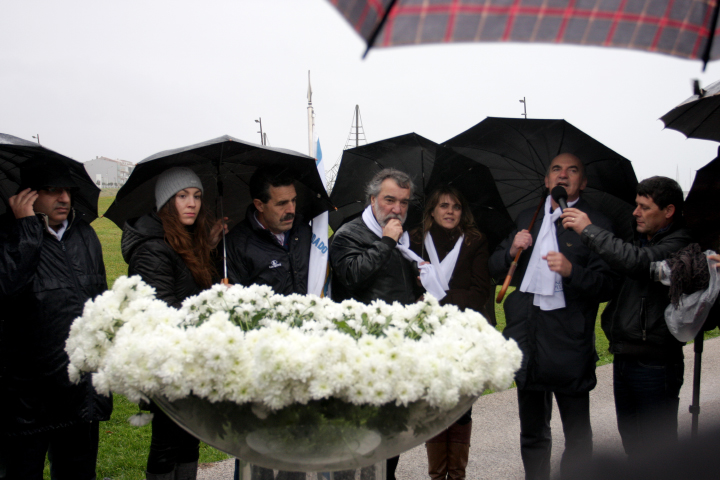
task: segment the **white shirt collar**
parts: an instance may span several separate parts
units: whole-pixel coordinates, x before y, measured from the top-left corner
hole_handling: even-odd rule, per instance
[[[48,227],[48,232],[54,236],[58,241],[61,241],[69,223],[67,219],[65,219],[61,224],[60,228],[56,231],[53,227]]]
[[[285,234],[281,233],[277,234],[271,231],[270,231],[265,227],[262,224],[258,219],[257,216],[257,211],[253,212],[253,217],[258,226],[264,230],[268,230],[277,240],[281,246],[284,245],[285,238]]]

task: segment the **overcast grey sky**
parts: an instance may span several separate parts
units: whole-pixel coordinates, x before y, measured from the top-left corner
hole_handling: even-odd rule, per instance
[[[489,116],[519,117],[523,109],[518,100],[526,96],[529,118],[563,118],[631,160],[639,179],[656,174],[678,177],[686,190],[693,172],[718,155],[716,142],[688,140],[678,132],[663,129],[659,117],[692,94],[691,79],[698,78],[704,86],[720,78],[720,62],[711,63],[703,75],[700,62],[628,50],[532,44],[455,44],[375,49],[363,60],[364,43],[326,0],[176,0],[72,1],[4,0],[0,20],[0,131],[30,140],[39,133],[42,144],[83,162],[100,155],[137,162],[159,151],[199,142],[225,134],[260,143],[254,119],[261,117],[271,145],[307,153],[307,71],[311,70],[317,126],[328,169],[339,158],[350,129],[354,106],[359,104],[368,141],[375,141],[413,131],[436,142],[445,141]]]

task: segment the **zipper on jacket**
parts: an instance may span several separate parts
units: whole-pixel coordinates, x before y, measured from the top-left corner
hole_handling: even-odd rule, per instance
[[[78,297],[80,295],[81,289],[77,279],[76,274],[73,269],[66,248],[64,240],[60,240],[59,242],[64,253],[65,258],[68,269],[71,277],[75,286]]]
[[[640,313],[642,325],[642,340],[646,342],[647,322],[646,301],[646,297],[641,297],[641,309]]]

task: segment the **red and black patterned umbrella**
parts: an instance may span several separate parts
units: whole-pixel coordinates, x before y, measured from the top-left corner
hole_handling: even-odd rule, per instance
[[[720,57],[720,46],[712,41],[717,32],[718,0],[712,0],[501,0],[329,0],[368,44],[368,48],[427,43],[462,42],[542,42],[629,48],[701,60],[705,63]]]

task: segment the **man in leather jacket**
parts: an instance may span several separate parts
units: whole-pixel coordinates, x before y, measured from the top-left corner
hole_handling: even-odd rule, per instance
[[[637,185],[636,208],[633,213],[637,223],[637,236],[634,242],[624,242],[574,209],[567,209],[563,215],[563,225],[580,233],[582,242],[599,255],[617,272],[625,277],[602,315],[602,327],[610,343],[609,351],[614,354],[614,390],[618,427],[626,453],[632,458],[646,451],[647,445],[654,441],[668,443],[677,441],[677,416],[680,390],[684,373],[683,344],[674,338],[668,329],[664,317],[664,310],[669,305],[668,287],[651,279],[650,264],[662,260],[691,243],[692,239],[682,220],[683,193],[676,181],[665,177],[650,177]]]
[[[227,235],[228,275],[230,283],[248,286],[252,284],[268,285],[277,293],[285,295],[296,294],[307,294],[309,262],[312,234],[309,224],[296,214],[297,195],[292,178],[285,174],[276,174],[271,169],[261,168],[254,173],[249,182],[250,193],[254,201],[247,211],[246,218]],[[252,465],[252,480],[273,480],[273,470]],[[275,479],[280,480],[305,480],[305,472],[293,472],[279,471]],[[240,463],[236,461],[236,477]]]
[[[414,303],[423,294],[423,289],[418,284],[417,279],[418,275],[417,266],[405,258],[395,246],[403,233],[403,224],[407,216],[408,205],[414,188],[410,176],[397,170],[385,169],[378,173],[369,183],[366,189],[368,207],[382,229],[382,237],[373,232],[366,224],[361,216],[343,225],[334,235],[331,243],[329,255],[333,273],[333,300],[340,301],[347,299],[354,299],[367,304],[375,300],[382,300],[388,303],[397,302],[404,304]]]
[[[113,399],[96,393],[87,374],[76,385],[68,377],[69,359],[64,349],[72,321],[82,314],[84,303],[107,289],[101,245],[94,231],[71,206],[75,183],[66,168],[28,160],[21,170],[23,190],[9,199],[10,209],[2,218],[0,228],[0,300],[3,309],[0,315],[0,446],[4,459],[0,461],[0,472],[5,467],[5,479],[41,478],[47,453],[49,457],[53,479],[95,479],[100,420],[109,420]]]
[[[548,196],[531,229],[527,230],[536,208],[531,208],[520,213],[516,221],[517,229],[496,248],[489,261],[490,272],[499,283],[504,279],[519,248],[523,249],[511,286],[517,287],[504,302],[506,325],[502,335],[516,340],[523,353],[523,362],[516,376],[521,435],[521,452],[526,479],[549,479],[552,441],[550,426],[553,395],[557,403],[565,437],[565,446],[560,467],[561,479],[573,466],[590,461],[593,448],[589,395],[597,382],[595,373],[596,357],[594,329],[599,303],[609,299],[615,282],[614,276],[605,262],[581,243],[577,234],[562,227],[559,222],[560,208],[553,198]],[[611,230],[611,222],[591,207],[580,195],[587,183],[582,162],[574,155],[563,153],[552,160],[545,178],[545,186],[550,191],[558,185],[566,189],[568,203],[589,214],[593,221]]]
[[[376,174],[366,188],[367,207],[363,215],[341,226],[332,238],[329,255],[333,273],[333,300],[354,299],[366,304],[376,300],[382,300],[388,303],[397,302],[404,304],[414,303],[424,292],[418,281],[418,267],[403,256],[396,246],[403,233],[403,224],[406,219],[409,202],[413,192],[413,184],[408,174],[392,169],[384,169]],[[387,479],[394,479],[399,456],[387,461]],[[335,478],[356,478],[345,472],[337,472]],[[368,226],[367,222],[374,223],[375,231]]]

